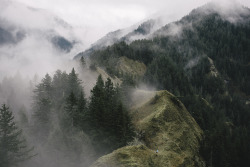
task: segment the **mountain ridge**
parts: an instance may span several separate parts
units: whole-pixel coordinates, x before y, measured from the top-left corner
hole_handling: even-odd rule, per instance
[[[192,26],[187,22],[193,17],[194,20],[199,20],[203,17],[213,14],[218,14],[222,18],[236,24],[238,23],[245,22],[250,19],[250,9],[241,5],[236,2],[236,8],[230,5],[226,7],[218,4],[214,2],[211,2],[192,10],[190,13],[183,17],[179,20],[175,21],[165,24],[160,17],[153,19],[146,20],[146,21],[139,24],[123,30],[117,30],[109,33],[92,44],[91,47],[82,52],[81,52],[74,57],[76,59],[81,57],[79,56],[84,56],[88,57],[92,52],[96,50],[100,50],[111,45],[119,42],[124,41],[128,43],[132,42],[136,40],[147,39],[152,39],[158,36],[165,36],[163,35],[170,36],[177,35],[185,24],[185,27]],[[165,32],[167,28],[170,31]],[[229,12],[234,11],[231,13]]]
[[[250,135],[248,131],[250,129],[250,125],[246,118],[250,118],[249,108],[250,88],[250,70],[249,66],[250,42],[250,9],[238,5],[231,15],[226,15],[230,8],[224,11],[215,12],[222,8],[212,9],[213,5],[209,4],[192,11],[177,22],[170,23],[157,30],[149,39],[136,40],[129,43],[122,41],[96,51],[89,52],[89,57],[93,64],[102,66],[109,74],[114,75],[120,74],[119,70],[113,68],[121,57],[126,57],[134,61],[138,61],[145,64],[146,68],[146,72],[142,78],[135,78],[125,75],[117,76],[126,83],[131,83],[130,86],[139,87],[142,82],[157,90],[166,90],[177,96],[194,118],[204,132],[204,139],[201,143],[201,147],[198,154],[204,158],[205,164],[213,166],[223,166],[226,162],[232,166],[249,166],[247,155],[250,151],[249,145],[242,146],[238,142],[245,143],[250,140]],[[122,150],[113,153],[108,156],[115,157]],[[96,165],[108,162],[108,158],[104,162],[98,161]],[[154,113],[153,109],[148,113]],[[147,110],[145,107],[142,113]],[[149,138],[148,143],[152,143]],[[205,7],[206,11],[202,13]],[[136,147],[135,150],[140,149]]]
[[[134,107],[131,112],[133,122],[138,132],[142,133],[142,137],[145,142],[145,145],[139,145],[126,146],[114,151],[110,154],[104,156],[97,160],[91,167],[102,167],[107,166],[112,167],[135,166],[141,167],[160,166],[183,166],[181,165],[190,166],[204,166],[203,162],[198,155],[199,143],[202,139],[202,135],[203,133],[192,117],[186,110],[183,104],[173,95],[166,91],[151,92],[140,90],[138,90],[136,96],[139,94],[144,95],[149,93],[153,95],[148,97],[140,106]],[[159,150],[158,154],[155,150]]]

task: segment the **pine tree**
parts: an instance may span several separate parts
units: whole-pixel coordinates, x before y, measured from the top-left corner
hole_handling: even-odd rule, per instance
[[[39,135],[39,138],[43,138],[47,136],[49,133],[50,128],[51,124],[50,118],[52,107],[52,89],[53,91],[52,82],[52,78],[48,75],[50,74],[46,74],[45,78],[43,78],[41,83],[37,85],[35,90],[34,91],[35,95],[34,97],[34,101],[33,108],[34,114],[33,116],[35,125],[34,128],[34,132],[38,134],[36,135]]]
[[[104,120],[103,119],[105,126],[106,129],[110,129],[110,132],[113,133],[113,129],[114,130],[112,125],[114,124],[114,119],[116,119],[117,118],[113,118],[115,111],[117,107],[116,101],[118,98],[119,97],[115,97],[116,93],[116,91],[110,78],[109,77],[105,83],[104,90],[104,98],[105,108],[107,109],[103,110],[106,112],[102,114],[105,115]]]
[[[96,128],[102,128],[103,126],[103,119],[104,115],[103,114],[105,109],[104,92],[104,83],[102,78],[101,75],[99,75],[95,86],[94,87],[91,91],[90,104],[89,108],[90,108],[89,114],[91,121],[92,126]]]
[[[104,83],[100,75],[97,80],[96,84],[91,92],[90,105],[88,113],[90,117],[89,118],[91,121],[91,137],[92,135],[96,151],[102,154],[104,149],[107,153],[108,152],[125,145],[128,140],[132,137],[131,120],[130,122],[129,117],[121,101],[121,96],[119,92],[118,88],[114,87],[112,82],[110,78]]]
[[[80,92],[82,91],[81,80],[79,79],[77,74],[76,73],[74,67],[71,72],[70,74],[69,72],[68,79],[68,93],[69,95],[72,91],[74,94],[74,95],[79,96]]]
[[[64,118],[66,124],[68,124],[64,126],[69,127],[71,127],[76,126],[77,122],[77,120],[76,122],[78,116],[77,115],[77,99],[74,93],[72,91],[69,96],[66,100],[66,104],[64,114]]]
[[[28,148],[27,144],[25,139],[22,138],[22,130],[19,130],[16,125],[14,121],[14,117],[8,107],[7,108],[5,104],[4,103],[0,109],[0,166],[3,167],[9,167],[17,164],[22,161],[26,160],[32,157],[30,154],[33,149],[34,148]]]
[[[86,123],[85,124],[86,118],[87,102],[85,98],[85,95],[83,91],[81,91],[80,95],[77,102],[77,112],[76,125],[82,128],[83,128]]]
[[[119,103],[118,106],[116,113],[116,124],[114,128],[115,130],[115,134],[117,137],[117,141],[119,145],[118,147],[125,145],[127,142],[131,140],[133,135],[134,135],[134,131],[131,120],[128,113],[126,109],[121,102],[117,102]]]
[[[105,83],[105,88],[104,86],[105,91],[105,95],[107,99],[112,99],[113,98],[115,93],[115,89],[112,82],[110,78],[109,77]]]
[[[68,95],[66,89],[67,91],[68,83],[68,78],[69,78],[67,73],[59,70],[57,70],[53,77],[52,83],[53,91],[52,96],[53,94],[53,100],[54,106],[55,106],[57,111],[61,109],[62,105],[60,104],[64,103],[65,100]]]

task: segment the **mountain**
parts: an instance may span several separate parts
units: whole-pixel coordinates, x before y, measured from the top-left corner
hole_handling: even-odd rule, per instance
[[[170,35],[176,35],[182,26],[188,27],[190,22],[190,17],[196,17],[192,21],[196,20],[197,21],[206,16],[212,14],[219,14],[222,18],[231,22],[239,22],[249,20],[249,9],[238,4],[237,3],[232,6],[232,4],[227,6],[218,5],[218,3],[209,3],[199,8],[195,9],[187,16],[182,19],[182,21],[170,23],[165,26],[166,22],[164,17],[159,17],[153,18],[137,24],[128,28],[114,31],[109,33],[91,45],[91,47],[75,56],[76,59],[82,56],[87,56],[91,54],[94,50],[98,50],[119,42],[124,41],[127,43],[137,40],[144,39],[151,39],[158,35],[160,36],[165,35],[169,36]]]
[[[111,167],[126,166],[151,167],[152,166],[204,166],[204,163],[201,159],[198,153],[203,133],[199,126],[185,108],[185,106],[172,94],[166,91],[153,92],[140,90],[138,90],[131,99],[138,99],[138,97],[146,97],[142,103],[132,107],[132,119],[137,131],[142,133],[142,137],[145,142],[145,145],[138,143],[131,143],[131,146],[123,147],[113,152],[98,159],[91,167],[103,167],[107,166]],[[155,153],[157,149],[159,152]]]
[[[69,52],[72,48],[77,39],[73,39],[72,32],[72,27],[65,22],[61,19],[53,14],[41,9],[37,9],[26,6],[20,3],[10,1],[6,1],[2,10],[0,14],[0,45],[13,44],[17,44],[26,38],[33,36],[38,36],[41,38],[45,38],[49,42],[62,51]],[[12,14],[15,13],[15,15]]]
[[[179,21],[171,23],[154,32],[148,40],[136,40],[133,42],[128,44],[125,42],[118,42],[106,48],[92,53],[90,58],[96,63],[106,67],[114,67],[118,60],[117,58],[124,56],[128,58],[142,62],[148,67],[152,67],[152,63],[156,63],[158,58],[163,59],[163,54],[164,54],[171,58],[174,64],[171,68],[176,68],[180,66],[184,73],[188,73],[191,74],[194,69],[204,58],[213,62],[214,68],[218,68],[221,77],[226,80],[230,80],[233,82],[238,82],[236,77],[230,69],[226,65],[228,61],[230,64],[239,66],[243,76],[247,76],[249,59],[248,53],[250,49],[246,46],[249,46],[249,18],[250,12],[248,8],[242,7],[239,14],[228,17],[225,16],[210,10],[213,4],[209,4],[194,10],[188,15],[184,17]],[[146,75],[150,75],[149,73],[155,72],[157,71],[152,71],[148,68],[148,74],[146,71]],[[231,19],[234,17],[237,18],[232,24]],[[228,68],[222,72],[221,66]],[[163,88],[163,85],[158,83],[158,88]],[[120,73],[114,69],[113,73]],[[244,81],[244,85],[248,85],[247,81]],[[222,52],[226,52],[222,56]],[[218,63],[223,63],[217,66]],[[225,19],[229,17],[230,20]]]
[[[0,9],[0,79],[4,78],[0,85],[0,100],[14,106],[16,121],[22,126],[29,143],[34,146],[39,155],[30,161],[24,162],[23,166],[90,166],[94,167],[107,166],[157,166],[161,167],[170,166],[212,166],[216,167],[227,166],[239,166],[246,167],[250,166],[249,158],[250,152],[250,101],[250,9],[237,4],[223,6],[213,3],[209,3],[192,11],[186,16],[177,21],[167,24],[157,19],[150,19],[127,29],[115,31],[110,33],[98,41],[90,48],[76,56],[76,60],[81,57],[80,61],[70,64],[68,60],[70,56],[75,54],[78,43],[77,38],[72,34],[73,28],[56,16],[44,10],[31,8],[16,2],[1,0]],[[53,74],[47,74],[39,83],[37,76],[32,83],[18,75],[12,78],[10,74],[17,69],[21,74],[33,75],[34,70],[41,73],[58,70]],[[71,72],[67,73],[64,68],[71,68]],[[28,105],[27,111],[22,104]]]
[[[78,47],[83,45],[82,41],[76,34],[75,28],[70,25],[54,14],[44,9],[32,8],[21,3],[16,2],[14,1],[4,0],[0,2],[0,69],[0,81],[6,76],[13,76],[18,72],[26,76],[33,77],[35,74],[42,75],[47,72],[56,70],[62,67],[65,62],[78,52]]]
[[[250,125],[248,120],[250,119],[250,108],[249,104],[250,94],[250,65],[249,67],[250,57],[250,9],[237,4],[225,6],[221,6],[213,3],[209,3],[201,7],[193,10],[189,14],[178,21],[165,25],[158,29],[152,32],[146,38],[127,42],[125,37],[111,45],[97,49],[87,50],[84,55],[88,55],[91,63],[101,67],[107,71],[110,75],[118,77],[123,83],[128,84],[132,87],[138,87],[143,83],[157,90],[167,90],[176,96],[184,105],[204,132],[204,140],[201,141],[201,146],[199,150],[199,154],[204,160],[207,166],[224,166],[226,163],[229,166],[249,166],[248,157],[250,153],[250,146],[248,142],[250,139]],[[101,166],[110,165],[125,166],[136,161],[136,156],[143,156],[138,154],[132,155],[137,151],[145,154],[144,161],[137,166],[150,165],[146,159],[150,158],[153,154],[147,147],[126,147],[119,149],[110,154],[99,159],[93,166]],[[130,72],[124,72],[124,69],[118,68],[121,58],[142,63],[146,71],[139,77],[135,75],[140,68],[128,68]],[[147,126],[153,126],[157,119],[148,122]],[[148,140],[153,140],[153,135],[152,138],[144,141],[149,148]],[[138,32],[149,34],[144,29]],[[147,111],[147,107],[142,110],[139,107],[138,111]],[[155,112],[158,108],[153,108],[149,112]],[[164,162],[167,158],[163,157],[159,161]],[[137,30],[132,32],[127,34],[136,34]]]
[[[164,25],[166,21],[161,17],[157,17],[157,18],[150,19],[141,23],[136,24],[128,28],[114,31],[109,33],[91,45],[91,47],[84,51],[79,53],[75,56],[75,59],[77,59],[81,57],[81,56],[85,56],[88,57],[93,51],[102,49],[106,47],[122,41],[129,43],[136,40],[142,39],[146,39],[150,37],[154,32]]]

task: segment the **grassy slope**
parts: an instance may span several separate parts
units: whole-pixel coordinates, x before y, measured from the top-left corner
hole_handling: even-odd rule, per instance
[[[121,85],[122,81],[118,78],[116,77],[112,77],[102,69],[98,67],[95,68],[97,68],[96,71],[97,73],[101,75],[104,81],[106,81],[108,77],[109,78],[110,78],[114,85]]]
[[[118,62],[116,66],[116,68],[117,70],[126,74],[130,74],[132,76],[136,76],[141,77],[145,74],[146,70],[146,65],[144,63],[130,59],[126,57],[120,57]]]
[[[202,131],[195,121],[187,111],[182,103],[175,97],[167,91],[152,92],[144,91],[140,91],[138,97],[144,94],[148,97],[140,106],[134,106],[131,112],[134,124],[137,130],[143,132],[144,134],[145,145],[127,146],[119,149],[98,159],[91,167],[151,167],[186,166],[204,166],[198,154],[199,146],[199,142],[202,138]],[[159,152],[157,156],[155,152],[157,148]]]

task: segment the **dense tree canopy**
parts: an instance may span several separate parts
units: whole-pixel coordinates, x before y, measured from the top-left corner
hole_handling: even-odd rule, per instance
[[[97,82],[91,92],[92,93],[90,99],[89,112],[88,117],[91,122],[91,133],[94,133],[94,137],[93,139],[96,144],[94,145],[99,153],[106,153],[110,151],[118,148],[125,145],[129,141],[130,141],[133,136],[133,131],[132,127],[128,113],[121,100],[121,95],[119,89],[113,86],[113,83],[109,77],[105,83],[100,75],[97,80]]]
[[[33,109],[35,114],[33,116],[34,125],[32,127],[35,137],[47,145],[56,141],[61,143],[59,148],[56,144],[52,146],[55,151],[65,149],[65,152],[69,152],[74,155],[85,155],[85,158],[78,156],[78,161],[84,159],[91,162],[91,159],[98,157],[115,149],[125,145],[130,141],[133,135],[133,130],[128,112],[122,102],[119,87],[114,86],[110,78],[108,78],[105,82],[100,75],[98,78],[96,84],[91,91],[91,95],[89,100],[85,98],[85,94],[81,82],[73,67],[72,72],[68,74],[59,70],[51,78],[48,73],[37,86],[34,92],[34,100]],[[75,149],[75,146],[80,143],[84,147],[89,149]],[[93,154],[88,154],[89,151]]]

